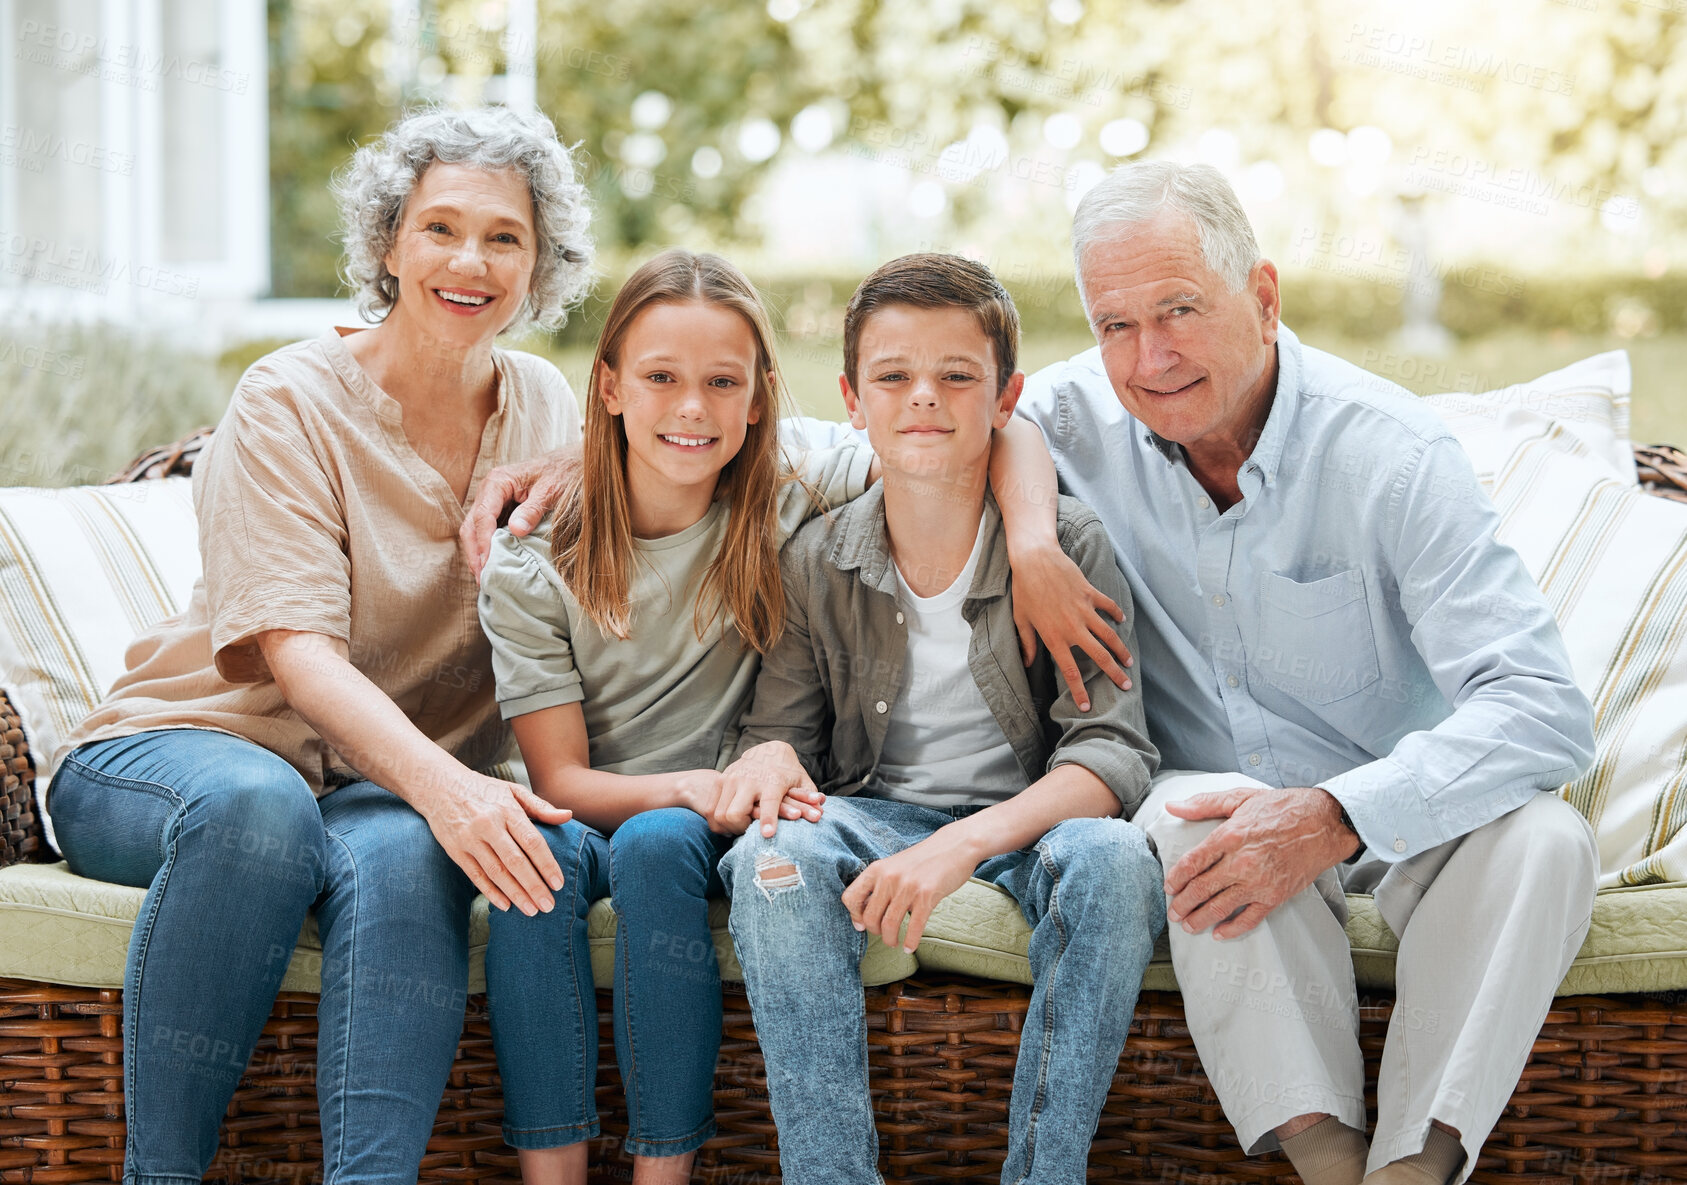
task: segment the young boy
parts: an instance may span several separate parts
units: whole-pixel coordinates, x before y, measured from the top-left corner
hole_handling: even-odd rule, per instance
[[[883,462],[883,481],[865,496],[802,529],[783,550],[788,625],[762,667],[727,783],[778,793],[784,786],[815,785],[829,794],[820,821],[776,822],[768,811],[719,866],[732,901],[731,925],[765,1057],[785,1179],[807,1185],[880,1182],[868,1080],[863,995],[857,966],[870,932],[914,950],[934,905],[975,875],[1010,892],[1034,929],[1028,953],[1035,980],[1014,1078],[1004,1182],[1079,1181],[1165,910],[1160,867],[1128,817],[1145,796],[1158,756],[1146,739],[1139,691],[1118,689],[1082,657],[1091,706],[1081,713],[1046,655],[1024,666],[1014,625],[1006,545],[999,513],[986,488],[992,433],[1009,419],[1025,378],[1016,369],[1018,318],[1009,297],[987,268],[956,256],[907,255],[880,268],[854,293],[846,314],[843,400]],[[1058,542],[1092,584],[1126,610],[1121,632],[1134,650],[1130,595],[1098,518],[1078,502],[1059,499]]]

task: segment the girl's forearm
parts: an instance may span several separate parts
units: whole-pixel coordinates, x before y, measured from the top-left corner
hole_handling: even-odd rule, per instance
[[[610,832],[631,817],[644,811],[669,807],[695,808],[684,792],[684,780],[690,772],[643,775],[620,775],[577,765],[552,766],[540,771],[529,761],[528,771],[536,793],[556,805],[572,810],[576,818],[603,832]]]

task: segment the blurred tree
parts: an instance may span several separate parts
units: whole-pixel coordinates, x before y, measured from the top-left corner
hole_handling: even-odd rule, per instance
[[[329,188],[330,177],[360,141],[384,128],[399,110],[399,95],[384,69],[392,47],[385,39],[384,5],[377,0],[269,0],[270,90],[270,192],[273,295],[280,297],[332,297],[338,290],[338,218]]]

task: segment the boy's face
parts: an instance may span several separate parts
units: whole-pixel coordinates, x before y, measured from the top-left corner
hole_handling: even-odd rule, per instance
[[[928,309],[891,304],[870,314],[860,329],[856,385],[840,375],[840,385],[852,425],[865,429],[887,475],[902,474],[927,480],[963,481],[980,479],[988,460],[992,430],[1008,423],[1025,378],[1017,371],[999,394],[993,346],[973,311],[961,307]]]

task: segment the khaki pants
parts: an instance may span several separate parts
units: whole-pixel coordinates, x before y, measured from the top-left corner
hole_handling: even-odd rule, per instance
[[[1396,967],[1396,1004],[1388,1029],[1378,1082],[1378,1118],[1367,1171],[1422,1150],[1431,1119],[1459,1130],[1466,1153],[1462,1182],[1520,1077],[1555,990],[1579,949],[1590,923],[1598,859],[1591,829],[1576,809],[1544,792],[1530,803],[1457,839],[1393,865],[1374,860],[1328,871],[1244,936],[1223,941],[1170,924],[1170,946],[1192,1037],[1211,1082],[1244,1148],[1252,1154],[1279,1146],[1272,1129],[1302,1114],[1323,1112],[1365,1131],[1364,1068],[1358,1041],[1358,1005],[1348,940],[1344,889],[1374,892],[1380,914],[1401,941]],[[1165,813],[1164,805],[1200,793],[1262,784],[1243,775],[1165,772],[1136,816],[1168,869],[1220,822],[1179,820]]]

